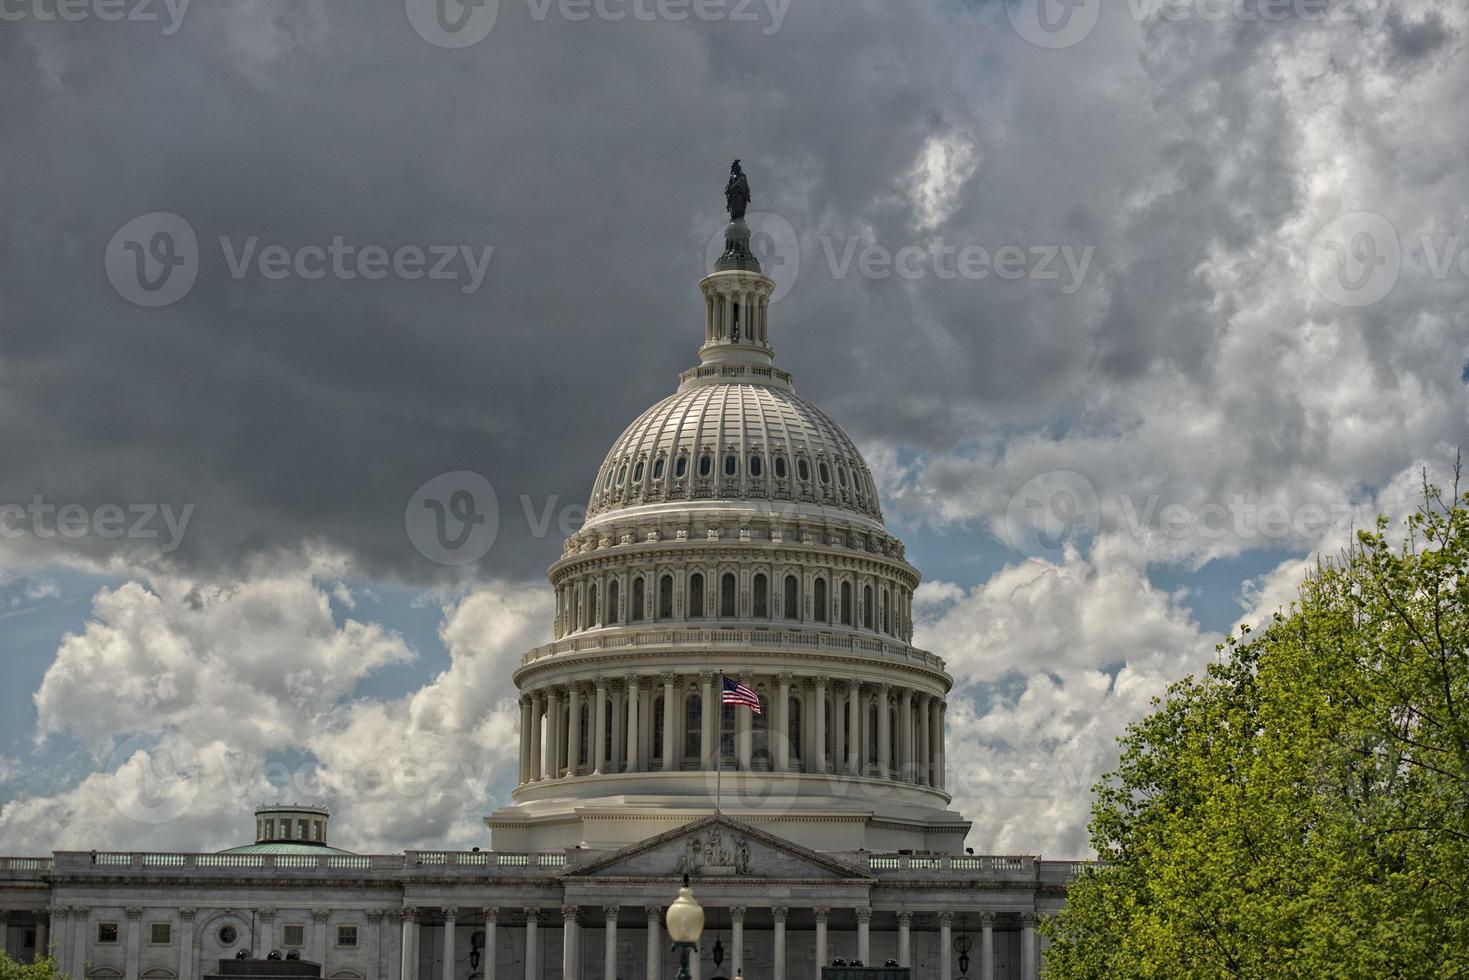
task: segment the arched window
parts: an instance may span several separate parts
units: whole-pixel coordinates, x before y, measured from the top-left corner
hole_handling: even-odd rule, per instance
[[[609,583],[608,598],[608,608],[606,620],[610,625],[619,623],[620,583],[616,578]]]
[[[663,735],[664,729],[664,714],[665,708],[663,696],[659,694],[654,698],[653,705],[652,732],[652,760],[660,766],[664,751]]]
[[[614,702],[609,698],[607,704],[607,709],[604,713],[604,729],[602,734],[603,742],[603,756],[609,771],[616,771],[611,767],[615,765],[613,761],[616,756],[616,748],[614,742],[614,731],[615,717]]]
[[[727,477],[735,477],[738,473],[738,459],[735,454],[731,453],[726,455],[724,462],[724,475]]]
[[[825,579],[818,577],[815,581],[813,589],[814,617],[817,622],[828,623],[827,584]]]
[[[652,474],[652,479],[656,482],[662,480],[665,470],[665,459],[660,457],[654,462]]]
[[[610,489],[613,483],[615,472],[614,470],[609,468],[605,477],[603,487],[604,492]]]
[[[777,479],[785,480],[788,475],[787,461],[783,454],[775,455],[774,462],[774,473]]]
[[[590,757],[589,747],[592,734],[591,729],[591,712],[589,703],[583,703],[580,707],[579,737],[578,756],[576,761],[571,767],[573,776],[582,762]]]
[[[797,471],[799,479],[803,482],[810,482],[810,470],[808,460],[804,457],[798,457],[797,464]]]
[[[673,615],[674,584],[672,575],[666,574],[660,577],[658,603],[658,619],[671,619]]]
[[[862,612],[862,618],[863,628],[872,629],[874,621],[873,608],[873,593],[870,585],[864,585],[863,591]]]
[[[644,619],[646,585],[643,576],[637,576],[633,579],[632,598],[632,605],[628,615],[629,622],[640,622]]]
[[[748,462],[748,470],[750,477],[759,478],[763,475],[763,459],[758,455],[751,455]]]
[[[689,601],[688,618],[703,618],[705,614],[705,581],[702,573],[696,572],[690,576],[689,591]]]
[[[818,472],[821,484],[825,485],[830,483],[830,471],[828,465],[824,460],[818,463]]]
[[[592,628],[598,625],[599,611],[598,602],[599,592],[597,583],[593,582],[589,588],[589,594],[587,614],[587,628]]]
[[[839,485],[844,488],[847,486],[847,471],[845,467],[839,465],[837,469]]]
[[[632,479],[634,484],[641,484],[644,472],[644,461],[640,459],[634,466]]]
[[[796,576],[792,574],[785,577],[784,584],[784,594],[783,598],[784,616],[787,620],[799,620],[800,616],[799,597],[799,582]]]
[[[685,721],[685,737],[684,754],[688,757],[700,757],[702,752],[702,696],[697,693],[691,693],[686,700]]]
[[[869,702],[867,714],[868,722],[866,755],[870,765],[875,765],[878,754],[878,723],[877,704],[874,700]]]
[[[803,757],[803,752],[801,734],[801,705],[800,700],[797,696],[791,695],[788,702],[788,735],[791,759],[798,761]]]
[[[574,631],[581,629],[581,611],[580,590],[574,588],[572,595],[571,622],[571,629]]]
[[[626,463],[623,463],[618,470],[617,483],[620,485],[626,482],[628,468]]]
[[[676,479],[682,479],[686,477],[688,466],[688,457],[685,455],[680,455],[675,462],[674,475]]]
[[[712,456],[706,453],[701,456],[699,464],[699,475],[702,477],[707,477],[711,475],[712,471]]]
[[[769,591],[768,578],[764,573],[755,575],[753,583],[753,615],[757,618],[769,618]]]
[[[840,624],[849,626],[853,625],[852,604],[852,590],[850,582],[843,581],[840,586]]]
[[[881,594],[880,629],[884,632],[889,632],[889,615],[890,593],[888,588],[884,587]]]
[[[737,583],[734,573],[727,572],[721,577],[720,602],[720,617],[725,618],[733,618],[737,615],[736,606]]]

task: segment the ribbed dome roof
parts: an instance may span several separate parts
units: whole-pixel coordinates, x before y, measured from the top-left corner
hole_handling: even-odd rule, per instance
[[[317,855],[352,855],[352,852],[329,846],[323,843],[299,841],[275,841],[256,843],[234,847],[218,852],[222,854]]]
[[[820,409],[795,395],[782,378],[762,379],[749,383],[714,377],[688,377],[679,391],[650,408],[619,436],[599,471],[588,508],[590,520],[641,506],[687,501],[785,501],[853,512],[880,523],[882,514],[870,470],[848,435]]]

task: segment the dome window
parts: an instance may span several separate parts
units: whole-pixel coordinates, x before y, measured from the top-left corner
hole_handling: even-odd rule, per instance
[[[699,466],[699,476],[708,478],[712,473],[713,464],[711,455],[707,453],[701,456]]]
[[[725,456],[724,463],[724,475],[727,477],[735,477],[738,473],[738,460],[736,455],[732,453]]]
[[[814,616],[816,621],[823,623],[828,622],[827,597],[827,584],[825,578],[816,578],[813,588],[813,594]]]
[[[736,578],[733,573],[726,573],[721,577],[720,598],[720,618],[733,618],[737,615],[736,608],[736,601],[737,589]]]
[[[775,456],[774,463],[774,471],[776,478],[782,480],[786,479],[788,474],[786,457],[782,454]]]
[[[763,619],[769,618],[769,583],[768,578],[764,573],[759,573],[753,579],[753,617]]]
[[[637,484],[642,482],[644,471],[644,462],[640,459],[635,465],[633,471],[633,483]]]
[[[614,472],[610,467],[607,471],[603,486],[604,492],[609,490],[613,484]]]
[[[820,482],[824,485],[830,485],[830,471],[826,462],[823,461],[818,464],[818,471]]]
[[[625,463],[619,468],[616,482],[620,485],[625,483],[627,475],[627,466]]]
[[[656,482],[663,480],[665,468],[665,461],[661,456],[653,463],[652,479]]]
[[[839,466],[837,471],[838,475],[838,480],[841,487],[846,488],[848,484],[846,467],[842,466]]]
[[[630,622],[641,622],[644,618],[646,587],[644,577],[638,576],[633,579],[631,596],[632,603],[628,618]]]
[[[702,573],[694,572],[690,578],[689,591],[689,606],[688,617],[692,619],[703,618],[705,614],[704,610],[705,604],[705,581]]]
[[[674,584],[673,577],[668,574],[664,574],[659,581],[658,610],[658,618],[663,620],[672,619],[674,611]]]
[[[808,461],[803,457],[799,457],[797,463],[797,471],[799,479],[803,482],[810,482],[810,469]]]
[[[800,616],[799,595],[799,582],[795,575],[787,575],[784,581],[784,593],[783,610],[786,620],[799,620]]]
[[[680,455],[675,462],[674,473],[675,479],[683,479],[687,476],[688,460],[687,456]]]
[[[749,460],[749,474],[755,478],[760,478],[763,474],[763,459],[757,455],[752,455]]]

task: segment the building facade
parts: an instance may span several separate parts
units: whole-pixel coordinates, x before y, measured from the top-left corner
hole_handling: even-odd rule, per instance
[[[644,413],[618,437],[596,475],[586,519],[549,572],[557,600],[552,643],[526,653],[514,678],[521,695],[520,777],[510,803],[487,816],[491,850],[356,855],[327,844],[327,812],[313,807],[264,807],[256,815],[256,843],[216,854],[109,851],[0,859],[0,901],[8,951],[24,960],[48,949],[75,980],[198,980],[232,957],[304,959],[332,980],[480,980],[675,976],[660,916],[686,873],[708,914],[695,977],[812,978],[835,960],[911,966],[914,978],[1036,978],[1043,953],[1036,923],[1059,908],[1077,863],[966,853],[970,824],[950,807],[944,739],[949,678],[941,658],[912,646],[912,597],[920,576],[886,528],[871,471],[841,427],[795,393],[791,375],[776,367],[770,338],[772,282],[752,253],[742,206],[725,231],[725,252],[699,287],[705,307],[699,363],[682,374],[677,391]],[[761,710],[723,703],[726,678],[751,691]]]

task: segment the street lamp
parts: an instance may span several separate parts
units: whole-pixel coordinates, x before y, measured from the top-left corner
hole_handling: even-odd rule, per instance
[[[691,980],[689,969],[689,955],[695,950],[704,927],[704,911],[695,899],[691,890],[689,877],[685,874],[682,886],[674,902],[667,908],[666,917],[668,933],[673,942],[672,949],[680,954],[680,971],[676,980]]]

